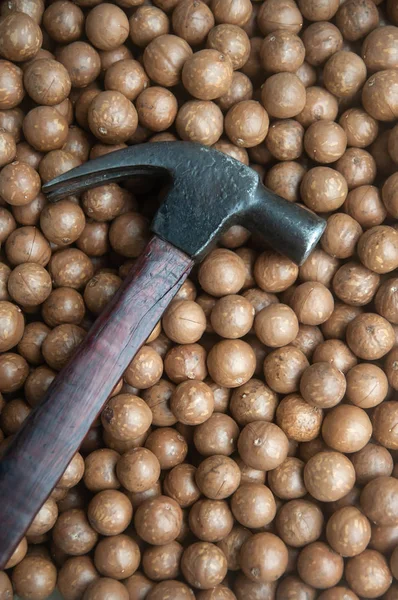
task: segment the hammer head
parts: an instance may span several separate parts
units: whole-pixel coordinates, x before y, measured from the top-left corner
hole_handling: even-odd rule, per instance
[[[201,260],[216,242],[220,235],[232,225],[240,224],[263,235],[272,247],[298,264],[302,263],[317,243],[325,227],[324,220],[307,210],[283,199],[264,187],[257,172],[232,158],[214,149],[189,142],[163,142],[137,145],[105,155],[72,170],[45,184],[42,189],[50,201],[54,202],[68,195],[79,193],[89,188],[125,179],[137,175],[168,175],[170,179],[169,189],[151,225],[152,231],[196,260]]]

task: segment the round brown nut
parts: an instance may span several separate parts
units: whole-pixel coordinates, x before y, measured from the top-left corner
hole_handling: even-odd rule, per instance
[[[48,531],[54,526],[58,516],[58,508],[56,502],[52,498],[48,498],[36,515],[29,528],[27,531],[28,536],[42,535]]]
[[[294,73],[282,72],[271,76],[267,79],[262,87],[261,94],[261,101],[268,114],[273,117],[282,119],[291,118],[299,114],[304,108],[306,101],[306,91],[304,86],[298,77]]]
[[[231,24],[221,24],[211,29],[207,38],[207,46],[220,52],[226,55],[230,58],[234,71],[244,66],[248,59],[250,51],[250,42],[247,33],[239,26]]]
[[[273,391],[284,394],[289,394],[298,390],[300,378],[305,370],[309,365],[307,358],[301,350],[297,347],[289,345],[276,350],[267,355],[264,361],[264,375],[267,383]]]
[[[261,60],[265,71],[272,73],[277,73],[286,71],[295,73],[303,63],[305,56],[305,48],[303,43],[297,35],[287,30],[278,30],[269,34],[265,38],[261,48]]]
[[[225,130],[230,140],[239,147],[249,148],[260,144],[265,138],[267,134],[269,125],[269,119],[267,113],[259,103],[253,100],[245,100],[234,105],[228,112],[225,119]]]
[[[276,413],[276,422],[289,439],[292,439],[298,442],[307,442],[318,437],[321,429],[323,414],[322,409],[310,405],[298,394],[291,394],[284,397],[278,406]]]
[[[324,21],[312,23],[303,31],[302,37],[302,41],[305,47],[305,57],[307,62],[313,66],[320,66],[331,56],[342,49],[343,43],[343,38],[339,29],[333,23]]]
[[[368,79],[362,89],[362,102],[365,110],[374,118],[381,121],[393,121],[397,118],[398,112],[398,105],[396,99],[396,91],[398,87],[398,72],[393,69],[378,71]]]
[[[210,146],[217,142],[221,136],[223,129],[223,116],[221,110],[213,101],[190,100],[182,105],[177,113],[176,124],[177,134],[185,141],[195,142]]]
[[[232,63],[228,56],[215,49],[205,49],[196,53],[185,61],[182,72],[182,81],[185,88],[193,97],[203,100],[212,100],[218,98],[227,92],[232,82],[232,78],[233,72]]]
[[[304,127],[308,127],[312,124],[320,120],[330,121],[334,121],[338,113],[338,101],[332,94],[325,89],[317,86],[312,86],[306,89],[306,102],[304,108],[296,117],[297,121]]]
[[[318,589],[330,588],[338,583],[343,575],[344,563],[343,559],[338,553],[333,551],[328,545],[322,542],[314,542],[300,551],[297,563],[298,573],[304,582]]]
[[[141,92],[136,101],[136,105],[138,117],[140,124],[152,131],[159,132],[169,128],[173,123],[177,114],[178,106],[175,96],[168,90],[164,88],[153,86]]]
[[[57,586],[60,592],[66,600],[74,600],[85,592],[86,588],[99,577],[92,560],[87,556],[71,557],[63,564],[58,573]]]
[[[239,434],[239,428],[235,421],[229,416],[222,413],[213,413],[213,415],[205,422],[195,428],[193,439],[194,444],[199,453],[204,456],[222,455],[229,456],[236,450],[237,441]]]
[[[336,168],[345,178],[349,189],[364,185],[372,184],[376,176],[376,163],[372,155],[365,150],[358,148],[348,148],[341,158],[336,162]]]
[[[352,368],[346,375],[347,383],[347,389],[346,394],[351,403],[365,409],[374,407],[381,403],[386,398],[388,390],[388,383],[386,375],[378,366],[371,364],[359,364]]]
[[[17,152],[17,148],[16,143],[12,135],[8,132],[4,130],[0,130],[0,168],[12,162],[16,157],[18,161]],[[20,160],[19,160],[19,162],[25,162]]]
[[[14,12],[0,18],[0,53],[5,59],[16,62],[29,60],[35,56],[42,44],[43,40],[42,32],[39,25],[27,14],[20,12]]]
[[[254,327],[256,335],[263,344],[275,348],[285,346],[294,340],[298,333],[299,327],[297,317],[291,308],[284,304],[271,304],[260,311],[256,316],[254,322]]]
[[[142,567],[147,576],[150,577],[154,581],[158,581],[167,578],[168,579],[179,576],[180,572],[179,564],[183,552],[183,548],[177,540],[161,546],[154,546],[146,548],[143,554],[142,561]]]
[[[97,532],[90,526],[85,513],[82,509],[70,509],[60,514],[54,527],[52,533],[54,542],[58,547],[69,555],[80,556],[91,551],[97,542],[98,538]]]
[[[285,119],[278,121],[274,121],[271,125],[266,140],[267,147],[273,157],[279,160],[293,160],[299,158],[303,150],[303,143],[304,129],[297,121],[289,119]]]
[[[42,211],[40,219],[40,225],[43,233],[48,240],[59,246],[63,246],[68,245],[76,241],[83,231],[85,223],[85,218],[82,209],[76,204],[69,200],[62,200],[54,204],[47,204]]]
[[[170,404],[171,410],[180,423],[188,425],[198,425],[204,422],[210,417],[213,412],[214,406],[214,394],[207,384],[201,381],[186,381],[179,384],[172,394]]]
[[[342,34],[345,39],[351,41],[357,41],[379,26],[379,14],[374,2],[370,0],[349,0],[345,6],[341,6],[337,12],[336,17],[336,23]]]
[[[386,448],[395,450],[398,446],[395,428],[395,424],[397,416],[397,410],[398,404],[394,401],[387,401],[380,404],[375,410],[372,416],[373,427],[374,429],[374,437],[376,441]]]
[[[375,272],[380,274],[390,272],[397,268],[398,264],[398,233],[393,227],[387,226],[376,226],[365,232],[360,238],[358,244],[358,254],[361,261],[366,267]]]
[[[33,598],[45,598],[51,595],[55,588],[57,579],[57,571],[55,566],[51,561],[40,556],[31,555],[24,558],[14,569],[12,575],[12,582],[15,592],[22,597],[27,596]]]
[[[152,413],[144,400],[132,394],[120,394],[110,399],[101,414],[101,419],[104,429],[114,437],[119,440],[124,441],[140,436],[148,430],[152,421]]]
[[[188,446],[184,437],[175,429],[167,427],[161,427],[152,432],[148,437],[144,445],[155,454],[159,461],[162,470],[170,469],[183,462],[188,452]]]
[[[277,425],[263,421],[256,421],[245,426],[239,437],[238,444],[238,450],[241,457],[248,466],[260,470],[270,470],[276,468],[286,459],[288,451],[288,440],[284,432]]]
[[[68,0],[58,0],[47,7],[43,15],[43,24],[48,34],[55,42],[63,44],[69,43],[75,41],[80,38],[83,32],[84,19],[84,15],[81,9],[76,5]]]
[[[174,32],[180,37],[186,40],[191,46],[195,46],[201,44],[205,41],[207,35],[214,25],[214,17],[209,7],[203,2],[192,0],[184,0],[177,4],[172,16],[172,24]]]
[[[164,496],[159,496],[155,498],[146,500],[136,509],[134,522],[136,530],[139,536],[145,541],[153,545],[162,545],[172,542],[178,535],[180,531],[182,519],[182,511],[178,503],[171,498]]]
[[[303,23],[303,17],[295,2],[291,0],[283,0],[282,5],[279,0],[273,0],[261,5],[257,19],[259,28],[264,35],[281,29],[285,29],[294,33],[298,33],[302,27]]]
[[[334,301],[331,292],[322,284],[318,282],[305,282],[297,287],[294,291],[291,299],[290,304],[300,322],[309,325],[318,325],[326,321],[332,314],[334,306]]]
[[[356,480],[359,485],[364,485],[373,479],[382,476],[389,476],[393,473],[394,465],[393,460],[390,452],[384,447],[369,442],[363,449],[358,452],[354,453],[351,457],[356,473]],[[372,545],[376,550],[376,544]]]
[[[333,279],[333,290],[337,297],[345,303],[354,306],[363,306],[369,303],[375,294],[380,282],[380,276],[363,266],[355,262],[348,262],[343,265],[336,273]]]
[[[104,600],[111,597],[118,598],[118,600],[129,600],[129,594],[125,586],[117,580],[105,577],[101,577],[96,579],[87,587],[83,597],[86,600]]]
[[[396,49],[398,41],[398,33],[395,26],[387,25],[375,29],[367,36],[363,43],[361,54],[364,61],[368,69],[373,72],[397,67]]]
[[[88,112],[88,121],[90,129],[95,136],[102,142],[115,144],[125,141],[136,131],[138,120],[137,112],[133,105],[124,95],[117,91],[107,91],[101,93],[96,96],[90,105]]]
[[[298,274],[298,267],[290,260],[273,251],[267,251],[260,254],[255,263],[254,270],[254,275],[257,285],[266,292],[278,293],[287,289],[296,281]]]
[[[235,294],[239,292],[244,284],[245,276],[245,267],[241,258],[235,253],[226,249],[216,249],[209,254],[201,264],[199,270],[199,282],[204,291],[213,296],[220,297],[229,294]]]
[[[84,292],[84,300],[87,307],[90,311],[96,315],[99,315],[115,294],[121,284],[121,279],[112,273],[104,272],[100,272],[89,281]]]
[[[40,106],[31,110],[26,116],[23,123],[23,128],[24,134],[28,142],[37,150],[42,152],[46,152],[57,149],[62,147],[66,141],[68,134],[68,124],[66,120],[58,111],[54,106]],[[36,65],[36,61],[32,64]]]
[[[0,98],[0,110],[11,109],[19,105],[25,94],[23,83],[23,72],[19,67],[11,62],[4,60],[0,60],[0,83],[1,87]]]
[[[91,189],[83,193],[82,198],[82,204],[87,216],[97,221],[106,221],[111,220],[118,216],[123,209],[125,197],[122,188],[114,183],[108,184]]]
[[[129,24],[128,19],[124,11],[119,7],[109,3],[103,3],[91,9],[86,18],[85,27],[86,34],[91,43],[97,48],[101,50],[111,50],[116,48],[125,42],[129,34]]]
[[[88,43],[81,41],[75,41],[62,47],[59,52],[57,57],[67,70],[69,74],[73,87],[84,88],[95,80],[99,75],[101,67],[101,62],[98,52]]]
[[[281,465],[267,474],[269,485],[273,493],[281,499],[287,500],[304,497],[308,492],[305,487],[303,478],[304,462],[297,458],[293,457],[287,457]]]
[[[287,162],[276,163],[268,172],[265,178],[264,182],[266,186],[282,197],[293,202],[299,200],[299,190],[302,179],[306,171],[304,167],[295,161],[285,161]]]
[[[130,18],[129,20],[130,26],[130,37],[134,44],[139,47],[145,47],[155,38],[169,33],[169,20],[165,12],[156,6],[144,5],[138,7]]]
[[[93,492],[98,492],[107,489],[116,489],[121,487],[116,475],[116,465],[120,455],[114,450],[106,448],[100,448],[90,453],[85,459],[85,467],[83,480],[86,487]]]
[[[148,389],[157,383],[161,377],[163,372],[163,361],[157,352],[149,346],[143,346],[137,353],[126,370],[123,376],[125,381],[130,385],[139,389]]]
[[[160,85],[167,87],[171,87],[178,84],[181,79],[182,70],[185,62],[192,54],[192,50],[187,42],[180,37],[168,34],[157,36],[145,48],[143,59],[145,69],[151,80]]]
[[[346,133],[348,146],[364,148],[373,143],[377,137],[379,129],[377,121],[363,110],[359,108],[351,108],[344,112],[339,119],[339,123],[343,128]]]
[[[336,367],[329,363],[325,362],[317,362],[307,368],[304,372],[300,381],[300,391],[302,396],[310,405],[322,408],[331,408],[340,403],[346,393],[346,381],[344,375]]]
[[[26,555],[28,549],[28,545],[26,537],[23,537],[12,554],[5,566],[6,569],[12,568],[23,560]]]
[[[195,537],[203,541],[210,542],[218,542],[231,532],[234,521],[233,516],[227,502],[220,500],[206,499],[199,499],[192,507],[189,513],[189,527]]]
[[[187,547],[184,551],[181,561],[181,569],[184,576],[190,585],[200,589],[210,589],[221,583],[227,572],[227,562],[224,553],[214,544],[206,542],[197,542]]]
[[[193,465],[186,463],[181,464],[177,465],[168,472],[163,483],[163,488],[164,494],[172,498],[183,508],[191,506],[200,498],[200,491],[195,480],[196,473],[197,469]]]
[[[54,150],[47,153],[40,163],[39,168],[39,173],[42,180],[45,183],[61,175],[75,167],[81,164],[79,159],[74,155],[63,150]]]
[[[356,452],[362,449],[369,441],[372,434],[372,425],[368,416],[364,410],[356,406],[341,404],[334,408],[326,415],[322,425],[322,436],[327,445],[336,450],[346,453]]]
[[[354,592],[361,596],[366,595],[371,598],[377,598],[384,594],[389,588],[392,582],[392,576],[385,557],[376,551],[367,549],[359,555],[352,558],[347,562],[345,572],[347,582]]]
[[[288,551],[283,541],[277,536],[271,533],[257,533],[246,540],[241,549],[240,556],[242,571],[248,578],[255,582],[261,582],[265,583],[274,581],[280,578],[286,570],[288,561]]]
[[[335,307],[331,316],[322,326],[322,332],[327,339],[335,338],[340,339],[345,339],[346,329],[349,322],[353,320],[356,316],[362,312],[362,308],[353,306],[340,302],[335,302]]]
[[[224,340],[214,345],[208,356],[207,362],[210,375],[215,382],[224,387],[237,387],[247,382],[253,376],[256,364],[254,353],[250,345],[241,340]]]
[[[320,343],[315,350],[312,359],[314,363],[323,362],[327,362],[333,365],[341,371],[345,373],[358,363],[357,359],[346,344],[340,340],[335,339],[331,339]]]
[[[50,294],[52,289],[51,278],[49,274],[41,265],[34,263],[22,263],[12,271],[8,280],[8,290],[12,298],[17,302],[23,306],[36,306],[44,302]]]
[[[0,358],[0,393],[11,393],[20,389],[23,385],[29,373],[29,366],[25,359],[20,355],[13,353],[3,353]]]
[[[276,512],[276,505],[274,497],[271,491],[265,485],[253,483],[247,483],[241,485],[233,495],[231,501],[231,509],[235,518],[241,525],[254,529],[258,529],[266,526],[274,519]]]
[[[42,266],[46,266],[51,256],[51,249],[48,242],[36,227],[27,226],[18,228],[9,235],[5,246],[7,258],[12,265],[31,262],[36,263]]]
[[[142,492],[151,488],[158,480],[160,473],[160,465],[156,456],[149,450],[145,448],[132,448],[120,457],[117,463],[116,468],[117,477],[124,488],[131,492]]]
[[[327,164],[334,162],[343,156],[346,149],[347,141],[347,137],[342,127],[336,123],[331,121],[322,120],[311,123],[304,136],[304,147],[310,158],[317,162]]]
[[[171,410],[170,405],[170,400],[176,385],[163,379],[161,379],[151,387],[147,388],[143,394],[143,397],[152,412],[152,424],[159,426],[172,426],[177,422],[177,418]]]
[[[366,516],[376,525],[389,526],[395,525],[397,521],[397,512],[398,508],[397,501],[397,478],[385,476],[376,478],[369,482],[362,491],[360,500],[362,509]]]
[[[41,352],[41,346],[44,340],[47,336],[50,330],[44,323],[38,322],[32,322],[26,327],[22,338],[18,345],[18,353],[22,356],[32,365],[39,365],[45,361]]]
[[[56,287],[71,287],[80,291],[93,276],[93,266],[88,256],[78,249],[74,248],[68,248],[59,251],[52,255],[49,265],[49,269],[53,282]]]
[[[3,167],[0,173],[0,195],[8,204],[18,206],[26,205],[35,199],[40,191],[40,178],[37,172],[27,164],[21,162],[15,161]]]
[[[232,495],[239,486],[241,478],[241,473],[239,467],[233,460],[226,456],[220,455],[214,455],[202,461],[197,470],[195,476],[196,483],[200,491],[208,498],[216,500],[224,499]]]
[[[327,212],[335,210],[342,206],[347,196],[348,190],[347,182],[339,172],[329,167],[314,167],[304,174],[301,185],[301,193],[302,199],[306,206],[316,212]]]
[[[196,302],[188,300],[174,300],[171,304],[163,316],[162,323],[165,334],[173,341],[179,344],[193,343],[199,340],[204,332],[206,327],[206,318],[202,308]]]
[[[325,87],[333,94],[339,98],[343,98],[352,96],[361,89],[365,82],[367,73],[364,61],[356,53],[341,50],[330,57],[325,66],[323,71]]]
[[[53,105],[58,104],[67,98],[71,89],[71,81],[67,70],[61,63],[52,59],[44,58],[40,60],[36,60],[29,65],[24,73],[24,85],[26,90],[29,95],[37,104],[48,105]]]
[[[231,85],[226,93],[216,100],[222,111],[227,111],[239,102],[244,101],[251,100],[253,93],[253,86],[249,78],[245,74],[238,71],[234,71]]]
[[[272,422],[277,404],[277,396],[275,392],[258,379],[250,379],[247,383],[234,390],[229,405],[229,409],[233,417],[239,425],[243,426],[254,421],[262,420]]]
[[[348,258],[354,254],[356,245],[362,234],[362,229],[355,219],[344,213],[335,213],[328,218],[327,222],[327,226],[321,240],[322,248],[331,256],[339,258]]]
[[[49,326],[53,327],[65,323],[80,324],[84,317],[85,313],[85,308],[82,296],[75,290],[71,288],[58,288],[52,292],[43,304],[42,311],[42,315],[43,319]]]
[[[146,218],[139,213],[129,211],[120,215],[113,221],[109,230],[109,239],[112,249],[119,254],[128,258],[134,258],[140,255],[144,249],[148,240],[148,222]]]
[[[89,503],[87,515],[90,523],[94,530],[105,536],[113,536],[122,533],[130,523],[132,518],[133,510],[131,503],[126,495],[116,490],[104,490],[97,493]]]
[[[243,336],[249,332],[253,323],[255,311],[251,303],[240,295],[228,295],[216,301],[210,316],[212,326],[215,332],[222,337],[235,339]]]
[[[139,565],[141,556],[139,548],[136,542],[128,536],[121,534],[102,539],[96,546],[94,557],[94,563],[101,575],[115,579],[124,579],[130,576],[135,572]]]
[[[374,313],[362,313],[355,318],[347,327],[347,342],[352,351],[360,358],[367,360],[376,360],[382,357],[390,351],[394,344],[395,340],[394,330],[389,322],[381,316]]]
[[[138,61],[131,59],[125,59],[116,62],[109,67],[105,73],[104,85],[106,90],[111,90],[120,92],[129,100],[134,101],[141,92],[147,88],[149,84],[149,80],[142,66]]]
[[[309,493],[317,500],[324,502],[329,502],[337,500],[346,495],[352,488],[355,482],[355,470],[350,460],[342,454],[338,452],[329,452],[325,451],[317,454],[311,458],[306,464],[304,471],[304,477],[305,485]]]

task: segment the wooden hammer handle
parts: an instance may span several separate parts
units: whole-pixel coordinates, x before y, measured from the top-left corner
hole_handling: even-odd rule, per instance
[[[42,403],[32,411],[6,451],[0,462],[0,570],[4,568],[5,564],[40,508],[49,495],[82,442],[92,423],[135,354],[145,341],[191,270],[193,263],[189,257],[167,242],[154,235],[110,304],[98,318],[71,360],[52,383]]]

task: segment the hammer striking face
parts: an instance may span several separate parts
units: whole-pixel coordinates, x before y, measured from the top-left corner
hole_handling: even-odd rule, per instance
[[[42,402],[32,410],[22,427],[7,447],[0,462],[0,495],[2,506],[2,526],[0,530],[0,566],[1,570],[81,444],[88,430],[136,353],[148,337],[189,273],[195,261],[200,261],[227,228],[238,223],[263,235],[271,246],[297,263],[302,263],[315,245],[324,230],[324,221],[309,211],[276,196],[264,187],[255,171],[215,150],[184,142],[144,144],[109,154],[68,172],[44,186],[43,190],[51,201],[109,182],[122,180],[135,174],[167,174],[170,180],[168,192],[152,223],[153,236],[142,255],[137,260],[113,299],[97,319],[71,360],[54,380]]]

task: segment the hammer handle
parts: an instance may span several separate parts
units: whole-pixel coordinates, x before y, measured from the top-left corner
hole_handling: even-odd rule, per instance
[[[79,448],[92,423],[135,354],[145,341],[190,272],[193,262],[188,256],[167,242],[154,236],[134,266],[110,304],[98,318],[69,363],[59,374],[50,387],[42,403],[33,410],[7,449],[0,462],[0,570],[4,568],[5,564],[37,513],[62,475],[74,454]]]

